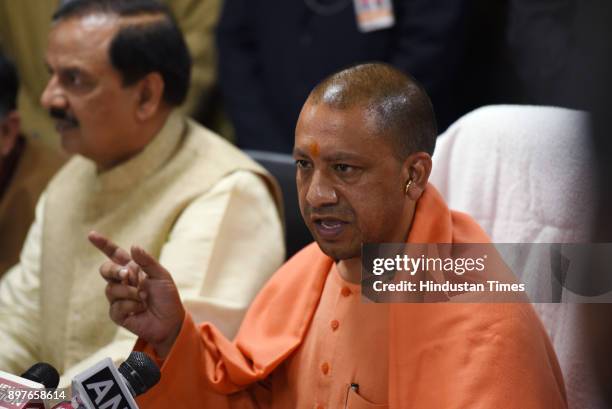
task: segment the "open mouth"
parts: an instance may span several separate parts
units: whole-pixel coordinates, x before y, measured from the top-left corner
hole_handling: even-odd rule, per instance
[[[345,228],[348,223],[343,221],[339,219],[329,218],[321,218],[319,219],[314,219],[314,224],[319,234],[322,238],[331,239],[336,238],[341,235]]]

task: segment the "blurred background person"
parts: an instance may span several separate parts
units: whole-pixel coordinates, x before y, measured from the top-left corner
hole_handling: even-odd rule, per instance
[[[294,129],[300,108],[313,86],[331,73],[354,64],[373,60],[387,62],[404,71],[413,74],[425,87],[436,107],[438,121],[442,129],[456,116],[451,87],[464,49],[465,0],[399,0],[395,1],[363,0],[356,2],[349,0],[225,0],[217,32],[219,59],[219,81],[225,105],[235,131],[236,144],[241,148],[273,151],[290,153],[293,147]],[[373,10],[379,14],[369,14]]]
[[[586,228],[591,231],[591,241],[598,243],[612,243],[612,185],[610,181],[612,177],[612,74],[612,3],[608,0],[508,0],[506,38],[506,55],[514,75],[515,92],[512,99],[525,104],[560,106],[587,111],[591,115],[590,134],[583,142],[593,154],[594,163],[585,163],[581,165],[593,170],[593,180],[583,181],[594,185],[594,201],[586,203],[594,215],[592,219],[582,214],[577,216]],[[573,330],[585,340],[582,346],[594,371],[598,385],[587,385],[600,389],[604,395],[597,398],[599,405],[581,402],[569,407],[585,409],[600,409],[612,407],[612,354],[610,347],[612,340],[612,304],[602,303],[576,305],[580,319]],[[583,271],[584,286],[595,286],[602,281],[602,270],[610,275],[610,266],[594,266]],[[568,186],[568,207],[572,206],[571,202],[575,187]],[[567,151],[567,161],[576,161],[575,152]],[[606,292],[607,288],[600,288],[601,293]]]
[[[16,107],[17,94],[19,87],[18,78],[14,65],[0,50],[0,276],[19,260],[19,255],[28,230],[34,218],[34,211],[36,203],[47,182],[60,167],[64,161],[62,156],[33,138],[27,138],[22,131],[21,119]]]
[[[44,62],[44,53],[52,15],[60,3],[66,3],[71,0],[19,1],[0,0],[0,45],[15,63],[20,76],[22,85],[18,98],[18,107],[23,119],[25,131],[59,150],[60,146],[59,137],[51,120],[39,100],[49,78]],[[184,34],[193,62],[192,79],[187,97],[181,108],[182,112],[197,119],[210,128],[225,134],[224,122],[219,121],[219,105],[214,101],[218,93],[215,89],[216,77],[216,55],[213,36],[221,5],[221,0],[162,0],[170,9]]]
[[[597,202],[593,204],[595,215],[593,222],[593,241],[598,242],[612,243],[612,157],[612,117],[611,113],[612,101],[612,40],[612,3],[607,0],[593,0],[586,2],[575,2],[582,7],[573,29],[575,46],[582,52],[573,54],[570,61],[575,68],[560,82],[559,87],[570,87],[580,96],[592,114],[592,125],[591,140],[584,142],[591,145],[595,158],[595,163],[590,165],[596,169]],[[612,351],[609,347],[612,343],[612,304],[585,304],[583,311],[582,326],[575,330],[584,334],[590,354],[589,358],[594,366],[607,408],[612,407]],[[611,266],[606,264],[585,272],[585,280],[592,282],[599,281],[600,277],[592,274],[611,274]]]
[[[576,110],[591,111],[593,107],[593,90],[601,88],[597,83],[601,77],[602,65],[596,62],[605,52],[601,49],[609,42],[599,23],[609,5],[607,0],[591,0],[587,1],[569,0],[473,0],[467,3],[467,16],[465,43],[465,53],[460,65],[458,79],[453,87],[460,115],[482,106],[496,104],[522,104],[563,107]]]

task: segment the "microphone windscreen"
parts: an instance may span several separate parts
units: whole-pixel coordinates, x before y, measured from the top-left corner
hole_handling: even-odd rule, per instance
[[[42,363],[37,363],[24,372],[20,377],[39,383],[43,384],[47,389],[54,389],[58,386],[60,377],[58,371],[51,365],[47,363],[41,362]]]
[[[153,386],[159,382],[161,376],[160,371],[157,365],[149,356],[142,352],[134,351],[130,355],[119,367],[118,370],[132,387],[136,396],[140,395],[148,390]]]

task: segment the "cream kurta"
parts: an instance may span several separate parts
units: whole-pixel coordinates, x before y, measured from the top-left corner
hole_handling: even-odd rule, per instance
[[[173,113],[160,133],[141,153],[124,164],[98,175],[92,162],[80,157],[73,158],[53,180],[38,205],[36,220],[29,232],[20,263],[8,272],[0,285],[0,369],[16,373],[41,360],[49,362],[64,374],[64,381],[101,358],[110,356],[118,362],[129,354],[135,338],[125,330],[119,330],[109,319],[103,289],[105,285],[97,270],[104,258],[86,239],[87,232],[93,228],[113,238],[124,248],[140,242],[171,269],[186,306],[197,319],[214,321],[228,337],[233,337],[251,300],[284,258],[282,228],[273,196],[268,187],[276,193],[274,185],[262,169],[233,147],[203,128]]]

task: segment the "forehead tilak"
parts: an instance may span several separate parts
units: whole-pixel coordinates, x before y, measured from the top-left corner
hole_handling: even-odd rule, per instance
[[[309,151],[311,156],[314,157],[318,157],[320,154],[320,147],[318,143],[319,142],[314,141],[309,144]]]

